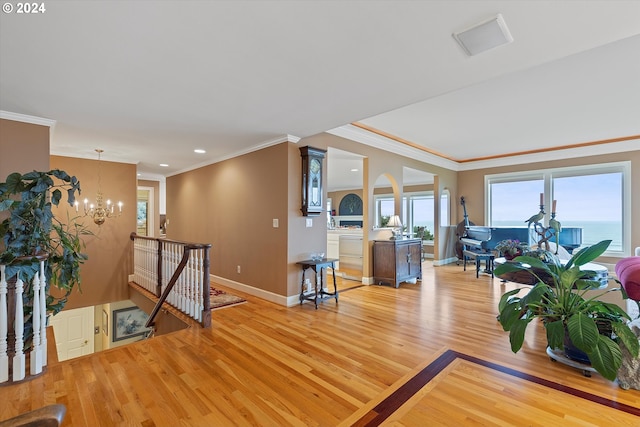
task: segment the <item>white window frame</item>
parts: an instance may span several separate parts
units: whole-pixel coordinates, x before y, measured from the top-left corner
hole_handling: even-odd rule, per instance
[[[631,161],[607,163],[535,170],[485,175],[485,216],[488,226],[491,226],[492,215],[491,208],[491,183],[542,179],[544,183],[545,206],[550,206],[553,198],[552,187],[552,179],[558,177],[564,177],[584,175],[610,173],[622,173],[622,251],[608,250],[602,256],[619,257],[626,257],[631,255]]]
[[[403,193],[401,202],[402,210],[401,220],[406,229],[409,234],[413,234],[413,214],[410,208],[411,207],[410,200],[414,197],[430,197],[434,199],[434,207],[436,204],[434,191],[420,191],[418,192],[411,192]],[[379,194],[374,196],[376,211],[376,221],[380,221],[380,200],[385,200],[394,199],[394,195],[390,193],[391,194]],[[433,213],[434,217],[434,225],[436,224],[435,209]],[[435,230],[431,230],[429,231],[435,234]],[[395,214],[400,215],[397,211]]]

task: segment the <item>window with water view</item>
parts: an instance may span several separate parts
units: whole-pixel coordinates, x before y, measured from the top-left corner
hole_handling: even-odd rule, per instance
[[[628,188],[629,164],[625,162],[621,163],[584,167],[556,169],[525,174],[504,174],[487,176],[488,212],[488,221],[490,226],[526,226],[525,221],[539,210],[540,193],[544,193],[546,218],[545,225],[551,212],[551,201],[556,200],[556,219],[560,221],[563,227],[582,227],[582,245],[586,246],[608,239],[612,240],[608,253],[612,255],[628,253],[630,245],[624,237],[629,235],[627,214],[628,210]]]

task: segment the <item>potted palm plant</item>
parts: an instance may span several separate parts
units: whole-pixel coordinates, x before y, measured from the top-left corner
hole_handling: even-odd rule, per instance
[[[638,339],[627,325],[629,317],[625,311],[616,304],[606,302],[599,299],[605,294],[620,291],[625,299],[627,297],[620,288],[607,289],[590,296],[588,292],[599,288],[601,283],[595,278],[595,272],[579,268],[599,257],[607,248],[611,241],[605,240],[577,252],[566,263],[562,262],[550,252],[545,261],[533,256],[520,256],[495,268],[495,274],[499,277],[520,271],[525,271],[537,279],[537,283],[523,296],[518,296],[522,289],[514,289],[503,294],[499,303],[499,321],[505,331],[509,332],[511,348],[514,353],[519,351],[523,345],[526,327],[535,319],[541,319],[545,328],[548,344],[551,349],[566,349],[567,344],[571,344],[586,354],[592,367],[604,377],[614,381],[622,362],[621,346],[625,346],[634,357],[638,357],[639,348]]]
[[[5,266],[5,276],[9,282],[19,276],[26,286],[23,299],[24,307],[25,342],[30,334],[30,315],[32,311],[32,294],[29,288],[34,277],[39,272],[40,266],[39,260],[46,258],[44,274],[46,278],[46,309],[48,314],[54,315],[62,309],[75,286],[80,286],[80,266],[88,257],[83,253],[84,243],[80,237],[91,233],[81,224],[68,217],[66,222],[61,221],[52,214],[52,205],[58,206],[66,191],[66,201],[73,206],[76,194],[80,194],[80,183],[76,177],[58,169],[45,172],[34,171],[25,174],[13,173],[8,176],[5,182],[0,183],[0,215],[5,218],[0,223],[0,265]],[[55,297],[49,292],[51,285],[61,290]]]

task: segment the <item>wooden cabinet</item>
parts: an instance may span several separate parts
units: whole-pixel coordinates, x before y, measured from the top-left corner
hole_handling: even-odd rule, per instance
[[[421,279],[421,247],[422,243],[420,239],[407,239],[403,240],[375,240],[373,246],[373,269],[374,283],[387,283],[392,284],[397,288],[399,283],[414,279]]]

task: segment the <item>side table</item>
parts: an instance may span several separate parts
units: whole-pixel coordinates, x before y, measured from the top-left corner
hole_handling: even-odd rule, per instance
[[[337,305],[338,301],[338,295],[334,263],[339,259],[331,259],[325,258],[317,260],[306,260],[295,263],[302,266],[302,274],[300,298],[300,305],[305,301],[313,301],[317,310],[318,306],[318,301],[322,301],[326,299],[335,298]],[[332,272],[334,289],[333,293],[325,291],[322,270],[327,268],[331,266]],[[311,269],[316,273],[315,286],[314,290],[305,292],[305,276],[307,269]]]

